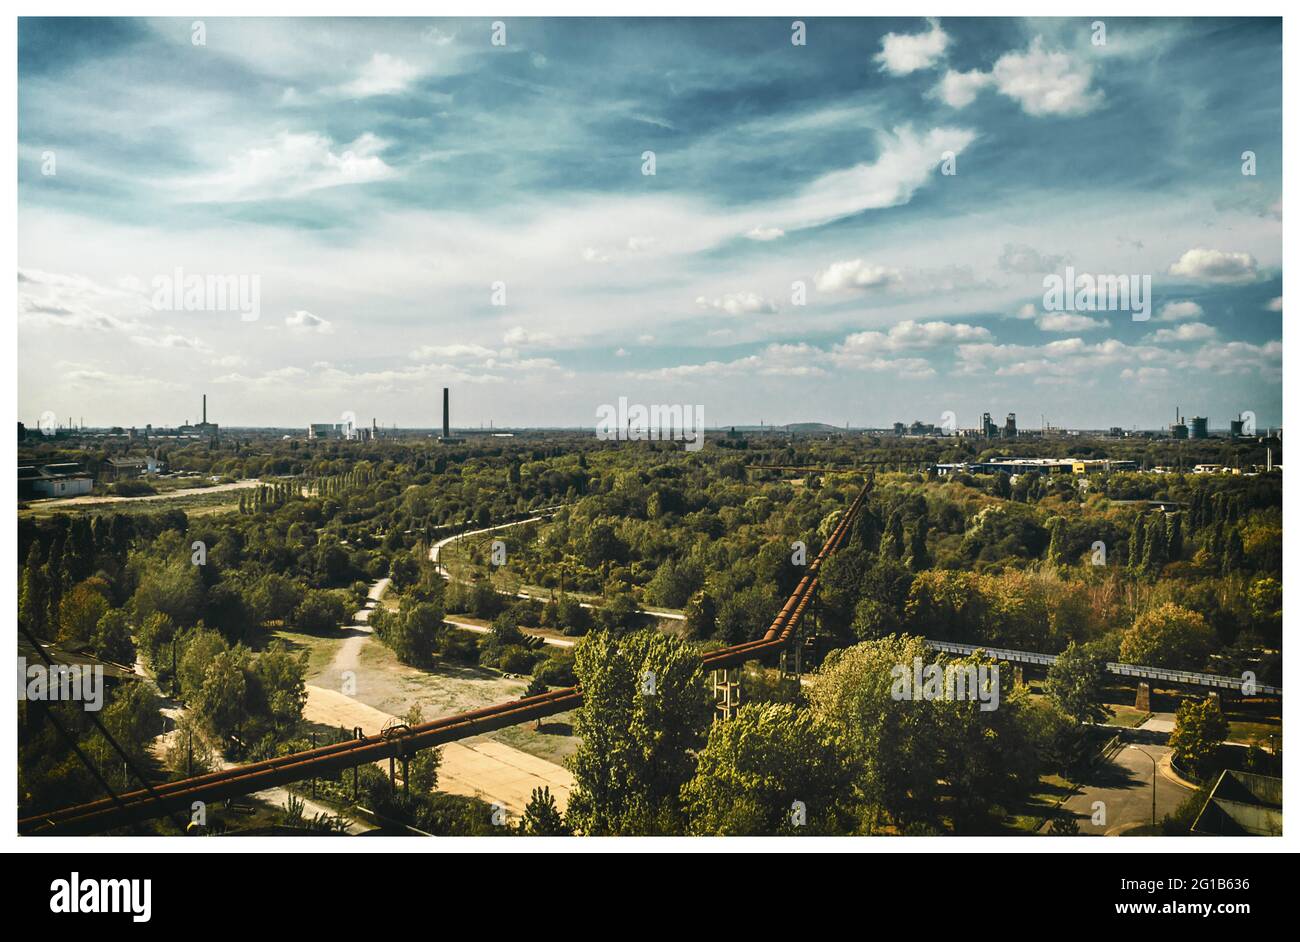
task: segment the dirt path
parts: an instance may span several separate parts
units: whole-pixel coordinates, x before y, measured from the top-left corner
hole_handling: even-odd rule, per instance
[[[33,508],[79,506],[91,504],[128,502],[145,502],[247,489],[264,483],[258,479],[245,479],[239,481],[202,487],[184,488],[155,494],[135,496],[105,495],[84,495],[66,498],[54,498],[26,501]]]
[[[521,633],[534,637],[540,638],[545,644],[565,648],[572,648],[576,642],[572,639],[563,637],[544,629],[527,628],[519,626]],[[444,623],[458,628],[479,634],[488,634],[491,630],[490,626],[469,621],[462,618],[444,617]]]
[[[449,536],[435,543],[430,550],[429,557],[440,574],[449,581],[453,580],[450,571],[439,561],[442,549],[462,539],[543,520],[546,516],[535,516],[527,519]],[[664,609],[638,609],[637,613],[657,618],[678,621],[685,621],[685,613]],[[535,594],[524,591],[517,591],[512,596],[523,599],[545,602],[549,600],[549,596]],[[581,608],[593,610],[600,606],[585,602],[579,602]]]
[[[466,741],[449,743],[441,747],[442,757],[438,775],[438,790],[480,799],[501,806],[510,816],[518,818],[522,814],[534,788],[549,787],[560,809],[564,809],[574,785],[573,775],[562,766],[539,758],[500,742],[476,737]],[[391,718],[387,713],[338,692],[308,684],[304,719],[321,724],[348,729],[360,726],[365,735],[377,735]]]

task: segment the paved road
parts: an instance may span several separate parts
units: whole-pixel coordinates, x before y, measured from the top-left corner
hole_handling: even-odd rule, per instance
[[[1139,827],[1150,826],[1152,818],[1152,762],[1148,755],[1156,760],[1156,815],[1157,821],[1174,811],[1193,792],[1173,778],[1169,766],[1170,749],[1165,746],[1144,743],[1138,746],[1128,745],[1118,751],[1083,783],[1081,789],[1064,802],[1063,809],[1074,817],[1082,835],[1116,835]],[[1104,803],[1104,823],[1093,823],[1095,801]],[[1045,834],[1050,822],[1039,832]]]

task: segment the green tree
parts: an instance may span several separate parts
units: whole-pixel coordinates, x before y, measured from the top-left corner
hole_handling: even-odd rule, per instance
[[[33,541],[27,557],[22,577],[19,600],[19,622],[39,637],[47,637],[50,596],[48,577],[45,570],[39,541]]]
[[[519,834],[526,836],[550,837],[568,836],[572,833],[566,824],[548,785],[538,788],[534,788],[525,809],[519,825]]]
[[[904,549],[904,531],[902,514],[898,509],[890,514],[881,540],[879,552],[882,558],[898,560],[903,559]]]
[[[247,671],[249,659],[248,650],[240,646],[224,650],[216,655],[207,666],[194,706],[196,712],[217,737],[238,737],[244,725],[249,720]]]
[[[681,786],[694,774],[692,751],[700,745],[712,708],[700,660],[684,640],[650,631],[636,631],[617,637],[603,630],[587,635],[576,647],[575,670],[585,698],[577,712],[574,731],[581,742],[570,763],[577,783],[569,804],[569,817],[576,830],[587,835],[680,833],[683,825],[680,803]]]
[[[292,622],[296,627],[306,631],[315,632],[327,631],[344,627],[350,621],[348,604],[344,593],[334,590],[311,589],[305,592],[293,613]]]
[[[1151,519],[1148,526],[1144,545],[1141,569],[1142,573],[1149,576],[1158,576],[1167,561],[1166,527],[1163,515],[1158,514]]]
[[[1227,737],[1229,730],[1227,722],[1222,713],[1218,698],[1208,697],[1203,700],[1184,699],[1177,710],[1174,729],[1170,736],[1169,743],[1178,761],[1203,778],[1213,772],[1219,749]]]
[[[1226,576],[1239,571],[1243,568],[1245,556],[1243,543],[1240,528],[1235,526],[1227,531],[1223,546],[1221,565],[1221,573]]]
[[[1169,514],[1167,533],[1167,553],[1169,561],[1176,561],[1181,560],[1184,554],[1183,514],[1179,513]]]
[[[1105,659],[1098,653],[1072,641],[1047,671],[1046,692],[1063,713],[1078,723],[1097,721],[1105,717],[1106,713],[1101,704],[1105,685]]]
[[[134,665],[136,650],[131,634],[131,628],[125,612],[121,609],[112,609],[105,612],[99,619],[90,637],[90,646],[98,657],[117,664]]]
[[[933,656],[921,638],[897,635],[832,651],[825,660],[815,683],[807,692],[813,716],[835,736],[844,753],[854,787],[851,798],[862,805],[874,819],[877,812],[898,823],[937,820],[941,792],[939,762],[942,740],[933,701],[894,698],[895,667],[910,671],[916,657],[929,664]]]
[[[71,643],[88,643],[100,620],[110,607],[105,595],[105,587],[91,584],[99,580],[88,580],[73,587],[59,602],[59,639]]]
[[[1128,554],[1128,569],[1135,574],[1140,571],[1144,556],[1145,542],[1147,531],[1145,516],[1139,513],[1134,519],[1129,541]]]
[[[923,513],[916,518],[910,532],[908,565],[911,570],[918,572],[929,568],[932,564],[927,545],[927,538],[929,526],[928,516]]]
[[[702,588],[690,598],[685,609],[685,624],[687,636],[693,639],[701,640],[712,637],[716,629],[717,607],[712,593]]]
[[[1201,669],[1215,642],[1214,632],[1200,614],[1171,602],[1167,602],[1140,615],[1121,638],[1120,659],[1126,663],[1157,667],[1196,670]]]
[[[257,681],[270,720],[276,728],[281,730],[291,728],[300,720],[307,698],[305,681],[307,666],[307,655],[306,650],[294,655],[282,641],[276,640],[254,660],[253,674]]]
[[[1054,566],[1064,565],[1064,559],[1066,540],[1066,524],[1064,518],[1054,517],[1050,524],[1050,531],[1051,535],[1047,553],[1047,561]]]
[[[695,775],[684,787],[683,798],[692,833],[704,835],[839,834],[847,821],[842,802],[850,787],[848,771],[829,731],[823,729],[810,712],[785,703],[749,703],[742,706],[733,719],[712,725],[707,743],[699,753]]]

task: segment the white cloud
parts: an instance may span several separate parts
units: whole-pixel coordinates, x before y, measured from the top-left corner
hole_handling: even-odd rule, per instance
[[[768,227],[756,226],[745,233],[745,237],[757,241],[771,241],[783,237],[785,234],[784,230],[776,227]]]
[[[1282,313],[1283,307],[1283,300],[1282,296],[1278,296],[1278,297],[1271,299],[1266,306],[1266,309],[1272,312]]]
[[[413,359],[422,360],[483,359],[495,358],[498,354],[495,350],[475,344],[465,344],[461,343],[446,345],[424,345],[409,351],[408,356]]]
[[[206,353],[211,352],[211,348],[205,343],[197,338],[191,338],[176,334],[163,335],[165,336],[155,337],[144,335],[136,335],[131,337],[132,341],[139,345],[152,348],[178,350],[187,350]]]
[[[1168,322],[1197,319],[1202,318],[1204,311],[1198,303],[1188,300],[1168,302],[1161,307],[1157,315],[1157,320]]]
[[[175,184],[187,199],[200,202],[240,201],[294,197],[329,187],[367,183],[392,177],[396,172],[379,156],[388,146],[387,142],[370,133],[363,134],[350,143],[337,147],[332,140],[320,134],[282,132],[264,146],[250,148],[229,158],[227,169],[211,175],[184,179]]]
[[[1040,330],[1052,332],[1074,332],[1085,331],[1105,327],[1107,322],[1082,315],[1083,314],[1060,312],[1062,313],[1045,313],[1037,319],[1036,324]]]
[[[750,314],[765,314],[777,312],[778,308],[775,302],[754,292],[739,292],[726,294],[719,297],[709,298],[701,296],[696,298],[696,304],[701,307],[721,311],[734,316]]]
[[[999,269],[1007,273],[1030,274],[1056,271],[1067,261],[1064,255],[1044,255],[1029,245],[1006,243],[998,260]]]
[[[973,131],[955,128],[934,128],[920,135],[908,126],[880,135],[879,150],[875,161],[827,173],[814,181],[792,198],[757,208],[741,217],[740,231],[751,232],[756,228],[794,230],[820,225],[870,209],[886,208],[907,203],[918,188],[928,180],[947,152],[960,155],[976,137]]]
[[[1103,99],[1102,91],[1091,88],[1092,68],[1085,60],[1060,51],[1050,52],[1044,50],[1041,37],[1036,37],[1026,52],[1006,53],[993,66],[992,76],[999,92],[1017,101],[1027,114],[1036,116],[1057,115],[1065,116],[1086,114],[1095,109]]]
[[[1167,378],[1168,370],[1162,367],[1143,367],[1136,369],[1126,369],[1121,372],[1120,378],[1128,382],[1149,383],[1157,383]]]
[[[1016,319],[1025,320],[1033,320],[1038,314],[1038,308],[1032,303],[1026,303],[1019,308],[1010,316]]]
[[[421,69],[395,56],[384,53],[375,53],[353,81],[341,87],[342,93],[348,97],[359,98],[402,92],[421,74]]]
[[[521,347],[525,346],[538,347],[547,347],[555,345],[557,339],[551,334],[546,332],[532,331],[517,326],[507,330],[502,341],[509,347]]]
[[[140,329],[143,325],[135,318],[152,312],[147,294],[134,279],[122,278],[117,287],[107,286],[81,275],[68,275],[21,267],[17,271],[17,313],[20,326],[41,327],[61,327],[79,330],[108,331],[130,331]]]
[[[817,290],[825,292],[838,292],[852,289],[859,290],[868,290],[888,287],[901,282],[901,274],[898,269],[884,266],[866,264],[861,258],[832,263],[829,267],[815,275],[814,282]]]
[[[685,364],[632,374],[638,379],[667,380],[716,379],[759,375],[797,377],[822,376],[827,372],[820,364],[826,360],[826,352],[805,343],[792,344],[771,344],[759,353],[728,361],[715,360],[699,364]]]
[[[992,83],[993,79],[990,74],[975,70],[960,72],[949,69],[934,90],[935,94],[951,107],[959,109],[965,107],[974,101],[980,90]]]
[[[902,34],[890,33],[883,36],[881,52],[875,56],[881,70],[894,75],[904,75],[915,71],[931,68],[943,55],[950,39],[935,20],[931,19],[928,32],[916,34]]]
[[[299,310],[285,316],[285,324],[292,329],[318,332],[324,334],[331,333],[333,328],[330,322],[305,310]]]
[[[974,344],[992,339],[988,329],[967,324],[936,321],[919,323],[909,320],[898,323],[887,332],[867,331],[851,334],[831,350],[831,358],[837,366],[875,372],[887,370],[894,370],[917,376],[934,376],[933,368],[927,360],[913,356],[894,356],[951,344]]]
[[[1170,274],[1195,280],[1226,284],[1250,282],[1256,279],[1258,275],[1256,259],[1251,255],[1243,252],[1224,252],[1216,249],[1194,248],[1184,253],[1169,269]]]
[[[1257,345],[1241,341],[1207,343],[1192,355],[1190,366],[1212,372],[1273,379],[1280,378],[1282,366],[1282,342],[1278,340]]]
[[[1152,340],[1157,343],[1198,341],[1209,340],[1217,337],[1217,332],[1214,327],[1200,322],[1182,324],[1175,328],[1157,330],[1152,336]]]

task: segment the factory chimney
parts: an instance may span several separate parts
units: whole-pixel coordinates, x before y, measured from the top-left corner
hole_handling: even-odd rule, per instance
[[[445,386],[443,389],[443,438],[450,438],[449,417],[449,389]]]
[[[202,422],[205,426],[207,422],[206,413],[206,394],[203,394],[202,399]]]

